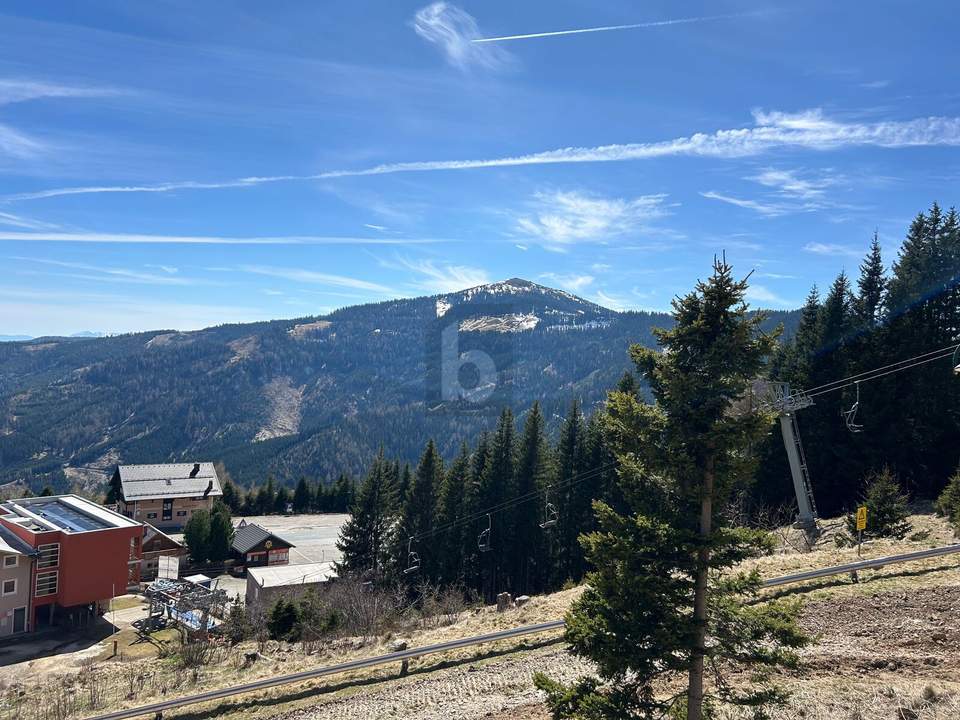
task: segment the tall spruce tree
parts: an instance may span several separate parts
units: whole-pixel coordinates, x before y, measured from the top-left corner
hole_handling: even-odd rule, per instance
[[[396,491],[396,477],[381,448],[370,469],[360,486],[348,521],[342,526],[337,546],[343,557],[337,565],[337,574],[352,574],[370,575],[375,579],[385,579],[392,571],[389,553],[392,547],[397,522],[398,506]]]
[[[490,508],[515,497],[515,435],[514,418],[511,409],[507,408],[502,411],[495,430],[489,442],[489,447],[479,490],[479,503],[481,508]],[[483,576],[483,594],[488,599],[492,599],[498,592],[511,589],[510,581],[511,559],[515,551],[513,530],[514,508],[507,508],[490,516],[490,548],[480,559]]]
[[[437,508],[437,527],[442,529],[428,541],[443,549],[438,555],[438,576],[441,583],[449,584],[463,579],[464,555],[464,533],[463,520],[466,514],[468,487],[470,480],[470,455],[469,446],[464,442],[449,469],[444,475],[438,495]]]
[[[302,476],[299,481],[295,489],[292,500],[293,508],[296,513],[303,513],[309,511],[314,494],[311,490],[306,478]]]
[[[601,680],[587,679],[568,687],[537,676],[557,717],[604,718],[658,717],[672,702],[655,696],[653,682],[664,675],[687,674],[686,719],[702,720],[706,698],[756,706],[782,698],[775,688],[761,685],[741,692],[720,681],[708,692],[703,679],[706,661],[717,672],[728,659],[753,668],[794,662],[790,649],[803,643],[789,610],[777,605],[744,606],[743,601],[759,591],[758,575],[730,573],[733,565],[770,547],[763,533],[727,526],[722,512],[732,492],[750,478],[754,463],[749,449],[768,429],[768,418],[740,409],[743,396],[773,350],[774,339],[760,332],[761,315],[749,316],[744,300],[747,282],[734,280],[729,265],[717,260],[711,278],[673,304],[675,327],[655,333],[663,353],[633,345],[630,351],[638,369],[648,382],[657,403],[647,406],[628,393],[612,392],[608,401],[607,427],[619,465],[619,479],[630,513],[619,513],[602,501],[594,504],[599,530],[582,538],[587,555],[596,569],[588,575],[587,588],[568,613],[566,637],[575,653],[595,661]]]
[[[582,575],[584,564],[583,553],[578,540],[580,533],[588,531],[591,518],[591,501],[597,497],[592,491],[595,484],[583,482],[572,484],[580,473],[585,470],[586,432],[583,416],[578,401],[573,401],[560,431],[557,452],[557,469],[556,476],[559,489],[555,495],[561,518],[555,531],[556,539],[553,582],[556,587],[568,580],[578,581]],[[624,393],[635,394],[636,384],[632,374],[626,372],[622,378],[630,378],[630,384],[621,379],[619,387]]]
[[[514,542],[513,565],[511,572],[514,590],[519,593],[537,593],[542,591],[547,580],[546,539],[540,525],[544,522],[546,508],[543,494],[550,484],[552,475],[552,458],[545,434],[545,421],[538,401],[534,403],[525,420],[518,446],[514,487],[515,497],[532,499],[515,506],[513,536]]]
[[[406,495],[403,503],[400,533],[397,539],[399,550],[398,560],[401,567],[405,567],[408,560],[408,547],[420,555],[421,563],[418,578],[436,579],[439,554],[434,551],[435,545],[431,537],[434,526],[437,494],[443,481],[444,468],[442,459],[434,441],[430,438],[408,485]],[[425,540],[410,542],[410,538],[415,538],[423,535]]]

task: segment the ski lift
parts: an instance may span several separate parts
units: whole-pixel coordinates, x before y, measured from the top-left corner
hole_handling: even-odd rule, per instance
[[[478,549],[482,552],[487,552],[490,550],[490,546],[492,523],[491,515],[487,513],[488,527],[481,532],[478,538]]]
[[[547,529],[555,526],[558,522],[559,516],[558,511],[555,505],[549,501],[549,486],[545,493],[545,501],[544,522],[540,524],[540,529]]]
[[[418,571],[421,565],[421,561],[418,553],[412,550],[412,545],[414,538],[410,536],[408,543],[408,553],[407,557],[408,561],[408,566],[403,570],[404,574],[410,574]]]
[[[863,431],[863,425],[856,423],[856,418],[859,408],[860,395],[859,390],[859,382],[855,382],[856,396],[855,401],[848,411],[843,412],[846,426],[849,431],[853,433],[858,433]]]
[[[954,374],[960,376],[960,345],[959,343],[954,352],[952,361]]]

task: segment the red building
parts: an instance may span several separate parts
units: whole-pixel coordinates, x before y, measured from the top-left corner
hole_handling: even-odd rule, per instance
[[[81,622],[113,597],[126,593],[128,586],[139,583],[143,528],[140,523],[77,496],[65,495],[11,500],[0,504],[0,524],[35,551],[30,576],[30,605],[31,629],[63,620]]]

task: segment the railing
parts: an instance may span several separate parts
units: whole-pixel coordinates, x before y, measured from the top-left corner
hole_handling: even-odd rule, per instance
[[[164,711],[251,692],[359,669],[374,667],[466,647],[561,629],[565,624],[562,619],[465,638],[347,662],[322,668],[269,678],[241,685],[206,692],[195,695],[117,711],[94,717],[89,720],[123,720],[144,715],[159,715]],[[901,563],[960,553],[960,543],[937,548],[855,562],[844,565],[808,571],[766,580],[762,583],[762,587],[773,587]]]

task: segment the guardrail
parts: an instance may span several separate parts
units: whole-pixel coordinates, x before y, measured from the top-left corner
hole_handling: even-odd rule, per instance
[[[855,572],[866,569],[879,568],[889,565],[947,555],[956,553],[960,553],[960,543],[926,550],[872,559],[863,560],[844,565],[803,572],[771,579],[762,582],[762,587],[772,587],[825,577]]]
[[[339,673],[393,663],[456,649],[561,629],[565,624],[563,620],[555,620],[406,650],[347,662],[322,668],[269,678],[245,684],[113,712],[93,717],[87,720],[119,720],[152,714],[159,717],[164,711],[293,683],[305,681]],[[952,554],[960,552],[960,544],[867,560],[764,580],[761,587],[774,587],[824,577],[851,573],[856,571]]]

